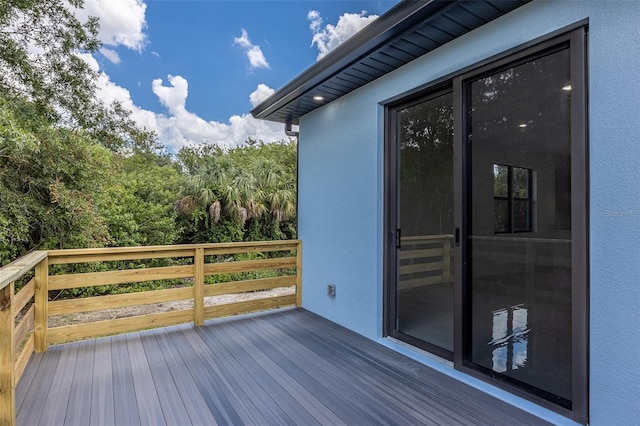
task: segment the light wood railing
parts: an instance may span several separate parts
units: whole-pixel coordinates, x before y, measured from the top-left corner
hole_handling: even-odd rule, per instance
[[[48,350],[47,345],[188,322],[200,326],[207,319],[293,305],[301,307],[301,240],[284,241],[87,249],[41,251],[33,252],[0,269],[0,425],[15,425],[15,388],[32,354]],[[144,305],[176,302],[186,300],[186,308],[99,321],[49,327],[50,318]],[[56,300],[53,296],[63,291],[101,286],[119,286],[158,280],[183,280],[183,285],[167,289]],[[249,300],[210,304],[213,296],[239,295],[254,295]],[[262,297],[265,291],[288,286],[294,290],[285,295]],[[172,266],[140,267],[152,259],[161,259]],[[73,273],[67,270],[87,269],[86,265],[101,265],[102,271]],[[252,278],[245,275],[269,270],[267,278]],[[206,276],[223,276],[222,282],[208,284]],[[32,276],[16,294],[14,284],[20,280],[25,281]]]
[[[399,253],[399,287],[403,290],[429,285],[442,284],[450,284],[454,281],[451,272],[451,267],[453,256],[453,235],[443,235],[409,236],[401,237],[401,249]]]
[[[46,293],[47,261],[47,251],[35,251],[21,258],[0,269],[0,425],[15,425],[15,387],[25,368],[29,359],[33,352],[36,339],[42,330],[35,326],[36,314],[33,303],[26,313],[21,312],[31,300]],[[32,276],[19,292],[15,294],[15,283],[19,280],[27,279]],[[22,317],[16,323],[16,319],[21,313]]]

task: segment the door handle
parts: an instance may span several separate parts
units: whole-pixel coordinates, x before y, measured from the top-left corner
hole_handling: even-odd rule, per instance
[[[397,228],[399,229],[396,229],[396,247],[397,249],[401,249],[401,229]]]
[[[456,247],[460,245],[460,228],[456,227],[455,230],[454,235],[454,239],[455,245]]]

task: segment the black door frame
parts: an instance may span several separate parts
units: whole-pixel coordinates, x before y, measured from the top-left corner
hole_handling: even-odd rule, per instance
[[[388,232],[388,240],[385,246],[385,259],[389,259],[386,263],[386,282],[390,284],[385,286],[386,290],[384,313],[385,323],[385,335],[396,338],[418,348],[425,350],[449,361],[453,361],[453,352],[398,331],[395,323],[397,316],[397,298],[396,287],[392,283],[398,273],[398,263],[396,257],[399,245],[400,233],[397,228],[399,208],[397,204],[399,200],[398,193],[398,153],[397,114],[401,110],[438,97],[453,92],[451,80],[447,82],[437,84],[424,91],[419,91],[398,101],[386,105],[385,170],[385,193],[390,198],[385,204],[385,225]]]
[[[383,330],[385,336],[395,336],[395,282],[397,275],[396,247],[399,236],[396,231],[397,215],[397,140],[395,111],[446,90],[453,90],[454,115],[454,225],[460,237],[454,248],[454,343],[453,360],[454,368],[490,383],[582,423],[588,423],[589,301],[589,261],[588,246],[589,242],[588,155],[588,126],[587,26],[583,21],[571,27],[513,49],[417,89],[413,93],[400,95],[385,103],[384,185],[384,281]],[[492,378],[472,367],[465,360],[465,352],[468,348],[466,331],[470,320],[468,313],[469,294],[466,290],[467,271],[466,250],[468,216],[468,151],[464,140],[466,125],[464,98],[464,83],[483,74],[514,64],[562,45],[568,45],[570,50],[571,84],[571,175],[572,301],[572,408],[567,409],[530,393],[518,386]],[[446,359],[451,359],[451,354],[438,353],[437,349],[417,343],[418,346]]]

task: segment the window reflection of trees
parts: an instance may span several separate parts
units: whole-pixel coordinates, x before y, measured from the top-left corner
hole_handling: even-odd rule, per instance
[[[453,175],[453,112],[452,93],[448,93],[416,104],[398,111],[400,159],[401,220],[404,235],[447,234],[452,233],[453,223],[453,195],[452,191]],[[423,220],[426,216],[430,220]]]

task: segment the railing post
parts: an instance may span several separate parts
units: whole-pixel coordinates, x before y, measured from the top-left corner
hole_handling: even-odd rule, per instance
[[[203,325],[204,321],[204,248],[200,247],[195,248],[194,261],[194,295],[193,293],[194,301],[194,323],[197,327]]]
[[[302,307],[302,241],[298,241],[296,248],[296,307]]]
[[[13,304],[14,284],[13,282],[0,290],[0,425],[15,425],[16,410],[15,397],[15,360],[14,325]]]
[[[47,342],[48,318],[48,258],[45,258],[35,266],[35,272],[35,343],[35,349],[36,353],[46,352],[48,344]]]
[[[452,282],[451,275],[451,250],[452,250],[450,238],[446,235],[443,240],[443,279],[444,283],[448,283]]]

